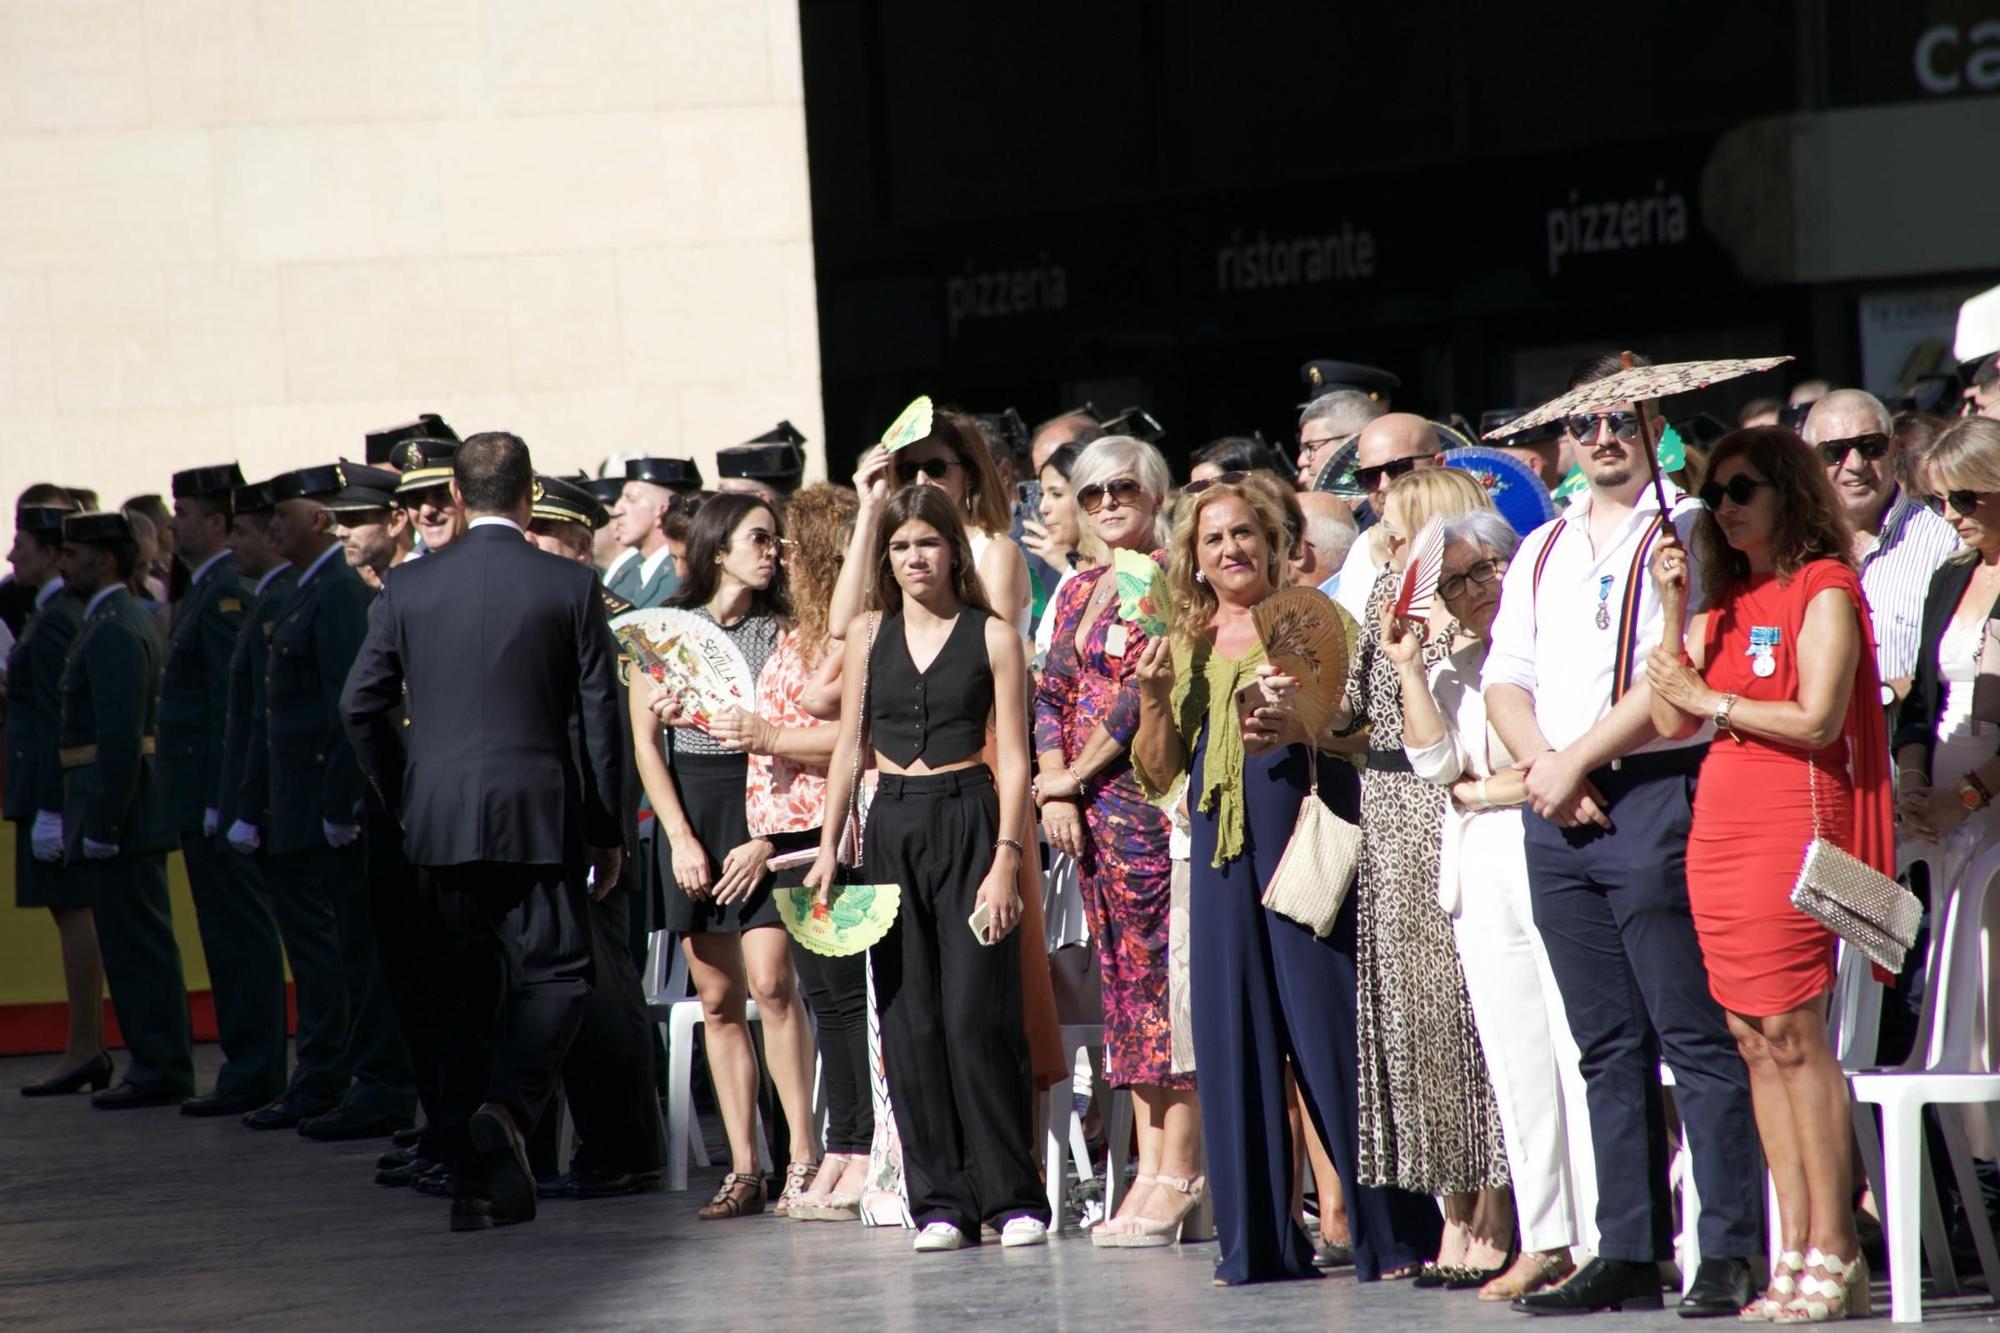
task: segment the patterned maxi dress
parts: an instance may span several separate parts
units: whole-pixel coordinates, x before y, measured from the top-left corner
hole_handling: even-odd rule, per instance
[[[1089,926],[1097,949],[1102,980],[1106,1076],[1114,1086],[1194,1087],[1194,1075],[1173,1073],[1168,960],[1172,870],[1169,817],[1145,798],[1127,760],[1121,760],[1093,778],[1084,812],[1087,838],[1079,875]],[[1077,651],[1078,631],[1107,567],[1085,571],[1066,582],[1053,610],[1054,630],[1035,705],[1034,753],[1060,750],[1067,762],[1076,758],[1100,723],[1112,738],[1128,748],[1138,723],[1138,696],[1128,678],[1148,639],[1135,627],[1118,619],[1115,584],[1084,635],[1083,653]]]
[[[1369,767],[1362,777],[1363,841],[1357,887],[1358,1169],[1362,1185],[1395,1186],[1419,1194],[1461,1193],[1508,1184],[1509,1175],[1497,1106],[1474,1022],[1450,921],[1437,901],[1445,791],[1410,772],[1403,752],[1401,691],[1396,668],[1378,646],[1381,610],[1397,585],[1393,574],[1383,575],[1369,597],[1348,683],[1347,702],[1359,723],[1370,724],[1369,753],[1395,767]],[[1422,656],[1427,669],[1448,655],[1456,624],[1428,637]]]

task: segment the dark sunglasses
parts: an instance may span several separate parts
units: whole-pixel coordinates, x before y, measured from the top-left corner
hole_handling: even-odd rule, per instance
[[[1371,492],[1377,489],[1382,479],[1401,477],[1414,469],[1420,460],[1420,455],[1391,460],[1385,463],[1355,468],[1353,473],[1355,481],[1362,489]]]
[[[1238,485],[1248,479],[1249,472],[1237,470],[1225,472],[1215,477],[1189,482],[1182,490],[1182,495],[1197,495],[1217,484]],[[1092,511],[1086,501],[1086,512]],[[1082,501],[1083,493],[1079,492],[1078,499]]]
[[[1613,437],[1623,442],[1630,442],[1638,438],[1639,418],[1635,413],[1613,412],[1609,413],[1572,415],[1566,421],[1566,428],[1574,440],[1586,443],[1595,439],[1601,425],[1608,427]]]
[[[1081,488],[1076,492],[1076,501],[1086,514],[1095,514],[1102,508],[1107,498],[1115,499],[1120,507],[1133,507],[1145,493],[1143,488],[1137,481],[1127,478],[1119,478],[1103,484],[1092,483]]]
[[[1841,465],[1850,451],[1858,452],[1863,459],[1871,462],[1882,459],[1890,449],[1892,441],[1889,435],[1878,432],[1871,432],[1857,436],[1820,442],[1817,448],[1826,466],[1833,467]]]
[[[1739,507],[1748,506],[1758,489],[1772,486],[1771,482],[1753,478],[1746,474],[1738,474],[1725,485],[1711,481],[1700,487],[1699,496],[1703,504],[1712,511],[1719,509],[1724,499]]]
[[[934,481],[941,481],[953,467],[964,466],[957,459],[934,457],[921,460],[905,460],[902,465],[907,467],[911,476],[921,474]]]
[[[1457,599],[1463,595],[1475,584],[1482,586],[1491,585],[1499,579],[1507,567],[1507,561],[1487,559],[1480,561],[1469,567],[1461,574],[1449,576],[1439,582],[1438,591],[1448,601]]]
[[[1946,492],[1944,498],[1950,508],[1963,517],[1971,517],[1983,501],[1987,493],[1968,489],[1955,489]]]

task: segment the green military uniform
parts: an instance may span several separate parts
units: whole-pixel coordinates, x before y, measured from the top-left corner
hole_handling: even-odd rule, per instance
[[[76,599],[62,595],[59,577],[36,591],[36,608],[8,655],[5,718],[4,817],[16,822],[15,897],[17,907],[79,908],[90,906],[87,878],[65,875],[59,852],[53,861],[34,856],[33,827],[37,818],[59,826],[63,805],[60,747],[60,681],[70,649],[82,625],[83,607]],[[63,509],[20,510],[16,524],[27,531],[52,532],[59,543]]]
[[[165,643],[151,614],[124,587],[114,585],[92,596],[61,681],[61,745],[66,873],[84,877],[93,896],[97,934],[113,1005],[129,1054],[121,1091],[136,1104],[182,1098],[193,1092],[192,1036],[179,949],[174,937],[167,883],[166,854],[177,844],[155,760],[157,691],[165,658]],[[130,540],[130,526],[121,514],[70,516],[63,531],[67,545]],[[99,1104],[121,1104],[114,1088]]]
[[[220,815],[230,664],[246,618],[246,593],[234,564],[234,552],[227,548],[192,572],[190,585],[176,607],[159,709],[159,764],[184,859],[211,981],[219,1040],[225,1058],[212,1096],[202,1106],[215,1112],[249,1110],[276,1096],[284,1085],[287,1060],[283,951],[259,867],[223,840]],[[234,464],[182,472],[172,479],[175,499],[215,497],[228,510],[242,477]]]

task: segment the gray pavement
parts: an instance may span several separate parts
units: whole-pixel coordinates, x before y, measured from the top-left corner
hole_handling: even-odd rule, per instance
[[[481,1233],[449,1234],[444,1202],[371,1184],[372,1161],[387,1143],[325,1145],[163,1111],[93,1112],[84,1098],[22,1100],[12,1088],[41,1074],[46,1058],[0,1060],[0,1330],[319,1329],[397,1333],[422,1329],[944,1330],[998,1327],[1091,1330],[1339,1328],[1364,1333],[1474,1327],[1527,1330],[1524,1318],[1466,1295],[1416,1291],[1404,1283],[1359,1286],[1347,1277],[1231,1290],[1211,1287],[1212,1244],[1160,1251],[1098,1251],[1072,1231],[1045,1248],[1003,1252],[995,1243],[955,1254],[913,1255],[908,1233],[760,1217],[705,1224],[693,1216],[720,1173],[701,1174],[694,1192],[592,1202],[545,1202],[535,1224]],[[1598,1330],[1681,1328],[1669,1314],[1594,1318]],[[1992,1306],[1936,1311],[1953,1322],[1992,1322]],[[212,1079],[216,1050],[199,1048],[201,1077]]]

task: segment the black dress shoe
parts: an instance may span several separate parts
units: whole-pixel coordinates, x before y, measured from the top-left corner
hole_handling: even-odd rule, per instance
[[[300,1136],[320,1141],[344,1141],[386,1137],[396,1130],[410,1126],[410,1116],[365,1110],[345,1102],[321,1115],[303,1120],[297,1126]]]
[[[1695,1280],[1677,1306],[1677,1313],[1684,1318],[1716,1318],[1736,1315],[1753,1300],[1751,1266],[1746,1258],[1704,1258],[1697,1268]]]
[[[439,1165],[427,1159],[413,1158],[402,1165],[384,1168],[377,1171],[374,1177],[375,1183],[387,1187],[410,1187],[417,1177],[428,1173]]]
[[[1562,1285],[1517,1297],[1511,1304],[1515,1311],[1537,1315],[1582,1315],[1604,1310],[1663,1309],[1659,1266],[1653,1262],[1636,1262],[1597,1257]]]
[[[482,1104],[467,1122],[467,1133],[485,1178],[484,1189],[477,1197],[484,1197],[510,1222],[530,1221],[536,1216],[537,1190],[523,1137],[512,1113],[502,1104],[491,1102]]]
[[[391,1136],[393,1146],[400,1149],[415,1148],[424,1130],[413,1125],[406,1128],[396,1130]]]
[[[414,1148],[399,1148],[382,1153],[377,1159],[377,1168],[386,1170],[405,1166],[417,1156]]]
[[[107,1052],[100,1050],[92,1059],[65,1074],[19,1087],[19,1093],[25,1097],[43,1097],[71,1094],[81,1091],[87,1084],[94,1092],[106,1089],[110,1084],[114,1071],[113,1061]]]
[[[114,1088],[94,1093],[91,1100],[92,1109],[113,1110],[174,1105],[188,1096],[187,1091],[163,1087],[144,1087],[122,1080]]]
[[[453,1193],[453,1180],[451,1171],[443,1164],[434,1164],[427,1170],[412,1176],[410,1186],[415,1192],[431,1197],[450,1198]]]
[[[636,1172],[594,1171],[573,1171],[568,1180],[568,1194],[579,1199],[604,1198],[663,1191],[665,1187],[665,1176],[663,1170],[651,1170]]]
[[[275,1130],[295,1127],[302,1121],[324,1113],[332,1108],[333,1102],[296,1088],[289,1088],[271,1103],[245,1115],[242,1120],[245,1127],[256,1130]]]
[[[180,1106],[180,1113],[185,1116],[200,1118],[234,1115],[239,1116],[256,1109],[264,1104],[267,1099],[217,1091],[183,1100]]]

